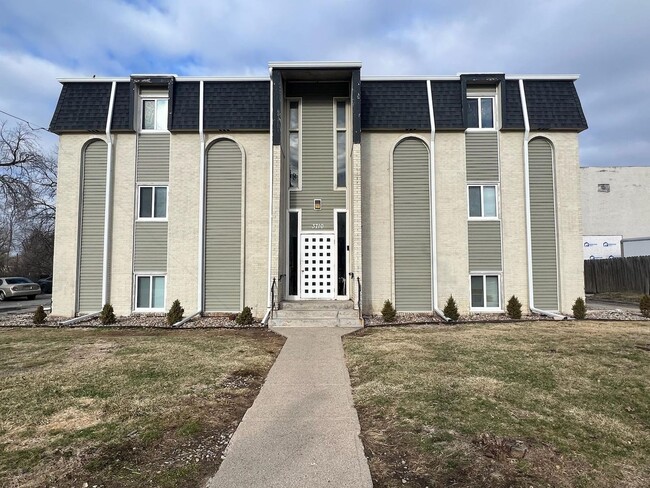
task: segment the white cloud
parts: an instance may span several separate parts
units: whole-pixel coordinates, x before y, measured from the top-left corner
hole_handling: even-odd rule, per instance
[[[589,135],[583,138],[583,159],[595,164],[627,157],[639,161],[646,156],[641,115],[650,112],[645,61],[650,48],[650,36],[646,24],[650,14],[650,2],[639,0],[616,2],[585,0],[553,0],[542,2],[522,2],[518,0],[494,0],[487,9],[481,1],[414,0],[399,2],[368,0],[267,1],[253,0],[178,0],[104,0],[100,2],[35,0],[28,2],[6,2],[0,22],[0,57],[4,68],[0,94],[2,106],[10,105],[24,116],[32,116],[47,124],[59,90],[54,78],[63,74],[122,76],[137,72],[161,72],[198,75],[266,75],[268,61],[291,60],[362,60],[364,75],[454,74],[461,71],[502,71],[512,73],[583,73],[578,87],[590,125]]]

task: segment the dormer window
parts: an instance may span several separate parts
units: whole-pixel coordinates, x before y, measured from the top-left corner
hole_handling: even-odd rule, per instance
[[[496,86],[486,85],[467,86],[466,97],[467,129],[480,129],[493,130],[499,127],[498,105],[497,102],[499,90]]]
[[[468,128],[494,128],[494,97],[468,97],[467,101],[468,117]]]
[[[142,98],[142,130],[163,131],[167,130],[168,98]]]

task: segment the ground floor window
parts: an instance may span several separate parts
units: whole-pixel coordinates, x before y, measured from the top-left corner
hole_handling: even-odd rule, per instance
[[[500,297],[500,279],[498,275],[473,275],[470,277],[471,299],[471,309],[490,309],[501,310]]]
[[[337,236],[337,264],[338,268],[337,275],[337,294],[340,296],[346,295],[347,291],[346,289],[347,279],[346,273],[347,255],[346,223],[346,212],[336,212],[337,222],[336,220]]]
[[[136,276],[136,309],[164,309],[165,301],[165,276],[147,275]]]
[[[298,236],[299,216],[298,212],[289,212],[289,274],[288,278],[289,284],[289,295],[294,296],[298,295]]]

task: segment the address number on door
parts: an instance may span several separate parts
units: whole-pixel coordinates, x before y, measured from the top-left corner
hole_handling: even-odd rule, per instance
[[[313,223],[312,225],[312,229],[322,229],[324,228],[324,224],[322,223]]]

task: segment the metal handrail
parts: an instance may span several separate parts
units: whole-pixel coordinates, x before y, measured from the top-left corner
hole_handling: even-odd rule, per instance
[[[274,318],[273,317],[273,312],[275,308],[275,290],[277,286],[276,278],[274,277],[272,282],[271,289],[271,302],[270,319]]]
[[[359,319],[361,320],[363,319],[362,308],[362,290],[361,281],[359,277],[357,277],[357,283],[358,299],[358,303]]]

